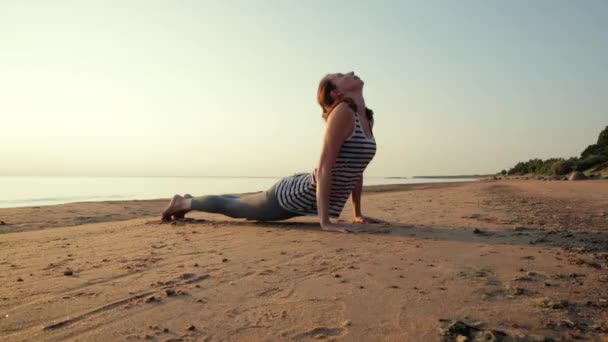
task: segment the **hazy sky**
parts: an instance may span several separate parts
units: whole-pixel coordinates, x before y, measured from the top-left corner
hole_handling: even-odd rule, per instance
[[[327,72],[355,71],[366,81],[365,95],[368,106],[375,110],[378,153],[365,174],[369,176],[396,176],[492,173],[532,157],[575,156],[595,140],[608,120],[608,1],[330,1],[262,0],[225,1],[39,1],[0,1],[0,175],[53,175],[280,176],[314,169],[318,160],[325,125],[315,98],[318,82]]]

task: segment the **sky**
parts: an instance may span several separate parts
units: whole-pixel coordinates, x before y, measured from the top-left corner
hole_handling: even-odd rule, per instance
[[[354,71],[365,81],[364,95],[368,106],[374,110],[378,153],[364,174],[372,177],[495,173],[525,159],[576,156],[608,125],[608,2],[604,0],[570,1],[462,1],[341,1],[297,0],[137,1],[48,1],[6,0],[0,2],[0,175],[172,176],[284,176],[313,170],[319,160],[325,125],[315,96],[319,81],[326,73]]]

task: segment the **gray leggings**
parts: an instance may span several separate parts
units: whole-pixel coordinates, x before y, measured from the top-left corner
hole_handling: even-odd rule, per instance
[[[278,182],[268,190],[259,193],[238,195],[211,195],[192,198],[191,209],[211,213],[217,213],[236,218],[243,218],[251,220],[266,221],[275,221],[288,219],[300,215],[283,209],[278,202],[276,190]]]

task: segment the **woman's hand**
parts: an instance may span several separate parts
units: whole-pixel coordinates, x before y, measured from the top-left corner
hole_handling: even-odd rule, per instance
[[[353,223],[358,224],[381,224],[388,225],[389,223],[380,219],[377,219],[361,215],[354,218]]]
[[[327,231],[337,232],[344,233],[353,233],[354,231],[345,225],[340,224],[336,224],[329,222],[327,223],[321,223],[321,226],[322,230]]]

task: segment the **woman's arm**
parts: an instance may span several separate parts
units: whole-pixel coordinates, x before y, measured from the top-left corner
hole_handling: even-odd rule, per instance
[[[325,230],[347,232],[346,228],[331,224],[329,217],[329,200],[331,192],[332,180],[332,170],[340,150],[342,143],[351,135],[354,128],[354,122],[353,113],[346,103],[342,103],[334,108],[327,121],[327,126],[321,154],[317,170],[317,193],[316,191],[318,213],[321,227]]]
[[[361,199],[363,183],[363,175],[356,184],[351,194],[351,202],[353,209],[353,214],[354,218],[353,223],[364,224],[373,223],[388,224],[388,222],[382,220],[369,217],[362,215],[361,203]]]
[[[368,223],[375,223],[388,224],[388,222],[382,220],[364,216],[362,215],[361,202],[361,198],[363,186],[363,174],[355,185],[355,186],[351,194],[351,202],[353,209],[353,214],[354,218],[353,223],[367,224]],[[372,131],[373,125],[373,120],[370,123],[370,131]]]
[[[352,203],[353,213],[355,218],[360,217],[362,216],[361,211],[361,199],[362,189],[363,179],[363,175],[362,175],[355,185],[355,186],[351,194],[351,205]]]

